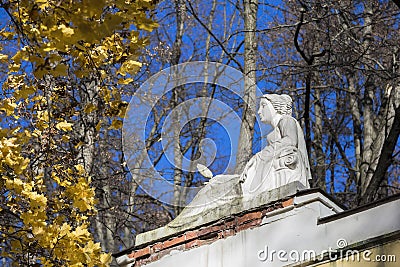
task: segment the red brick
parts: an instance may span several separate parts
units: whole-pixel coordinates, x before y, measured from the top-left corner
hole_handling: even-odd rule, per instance
[[[164,241],[163,246],[164,250],[166,248],[168,248],[178,245],[182,243],[184,243],[185,239],[185,235],[180,235],[182,236],[175,237],[169,240],[165,241]]]
[[[198,232],[196,231],[190,231],[186,233],[185,234],[185,240],[188,240],[186,241],[196,239],[198,236]]]
[[[150,247],[149,246],[142,249],[135,251],[133,257],[134,258],[136,259],[139,258],[150,255]]]
[[[258,220],[254,220],[244,224],[238,226],[236,230],[237,232],[242,231],[247,229],[252,228],[256,226],[259,226],[261,222],[261,219],[256,219]]]
[[[282,206],[285,207],[292,205],[293,205],[293,198],[291,198],[287,200],[283,202],[282,201]]]
[[[194,247],[197,247],[199,244],[200,243],[199,240],[195,239],[197,240],[193,240],[185,244],[185,249],[190,249]]]
[[[235,233],[236,233],[234,229],[228,229],[224,230],[223,234],[224,238],[235,235]]]
[[[167,250],[163,250],[157,253],[157,257],[160,259],[165,256],[169,254],[171,250],[172,249],[165,249]]]
[[[228,221],[225,221],[225,229],[228,228],[234,228],[237,224],[236,218],[234,218]]]
[[[155,253],[153,254],[148,258],[148,262],[152,262],[156,261],[160,259],[160,255],[159,253]]]
[[[206,228],[199,229],[197,235],[198,233],[198,237],[200,237],[208,234],[212,232],[212,229],[210,227],[206,227]]]
[[[240,225],[244,223],[262,218],[262,212],[258,211],[259,212],[253,212],[246,214],[242,216],[237,219],[237,224]]]
[[[185,244],[182,244],[180,245],[166,249],[161,251],[157,253],[159,257],[160,258],[161,258],[171,253],[171,251],[177,250],[180,251],[184,251],[185,249]]]
[[[212,233],[216,232],[221,231],[225,228],[224,227],[223,225],[217,225],[215,226],[211,226],[203,228],[199,230],[198,231],[197,233],[198,237],[201,237],[209,234]]]
[[[220,239],[224,238],[223,231],[222,231],[218,233],[218,239]]]
[[[164,247],[164,246],[162,242],[159,242],[157,243],[152,246],[152,250],[153,252],[157,252],[165,248]]]
[[[136,262],[135,260],[135,265],[133,266],[138,267],[139,267],[145,264],[147,262],[145,262],[141,260],[137,260]]]
[[[262,211],[262,217],[263,217],[269,212],[268,208],[264,208]]]
[[[281,203],[277,204],[274,204],[274,205],[267,208],[267,212],[270,212],[284,207],[282,205]]]

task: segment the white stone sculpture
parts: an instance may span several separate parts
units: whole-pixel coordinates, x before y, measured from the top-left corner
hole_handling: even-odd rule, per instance
[[[291,116],[292,112],[292,98],[288,95],[266,94],[261,98],[258,112],[261,122],[266,123],[271,125],[273,129],[267,136],[268,145],[263,149],[251,158],[245,167],[240,179],[244,195],[254,195],[280,187],[291,182],[298,181],[303,184],[306,188],[309,188],[308,180],[311,179],[310,171],[305,142],[302,130],[298,122]]]
[[[218,175],[212,178],[207,185],[202,188],[187,207],[163,229],[185,229],[221,218],[248,208],[253,208],[273,199],[276,192],[269,196],[265,197],[268,193],[291,183],[296,185],[301,184],[299,188],[309,188],[308,181],[311,177],[304,136],[300,125],[292,116],[292,100],[289,95],[267,94],[261,98],[258,113],[262,122],[270,124],[273,128],[267,137],[268,145],[250,159],[241,175]],[[283,189],[277,193],[282,194],[287,189]]]

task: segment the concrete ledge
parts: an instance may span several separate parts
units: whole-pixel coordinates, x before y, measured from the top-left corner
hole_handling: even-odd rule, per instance
[[[214,207],[205,211],[201,216],[196,217],[196,221],[191,221],[180,226],[176,227],[172,227],[173,221],[169,224],[163,227],[137,235],[136,239],[135,246],[141,246],[161,240],[165,240],[172,236],[178,235],[192,229],[209,224],[246,211],[250,211],[274,202],[280,200],[284,200],[285,198],[289,198],[305,188],[300,182],[296,181],[264,193],[254,197],[247,196],[241,197],[243,196],[232,198],[231,201],[222,205]],[[186,207],[185,209],[190,209],[190,207]]]
[[[263,219],[268,213],[294,205],[293,197],[283,201],[277,201],[270,205],[238,215],[234,215],[230,216],[206,226],[198,227],[197,229],[189,230],[181,234],[174,235],[167,239],[161,239],[148,244],[144,247],[136,249],[129,254],[127,258],[134,259],[135,267],[145,265],[158,260],[165,256],[180,252],[189,250],[213,243],[213,242],[233,236],[243,231],[257,227],[261,225]]]

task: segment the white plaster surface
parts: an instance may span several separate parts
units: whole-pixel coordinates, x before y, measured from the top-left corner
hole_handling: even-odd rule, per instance
[[[302,196],[295,197],[294,206],[281,210],[284,212],[272,212],[264,218],[261,226],[240,232],[234,236],[219,240],[211,244],[186,251],[178,251],[172,255],[168,255],[155,262],[145,265],[147,267],[227,267],[240,267],[283,266],[293,263],[288,255],[284,256],[288,261],[280,261],[275,253],[273,261],[269,258],[262,262],[258,256],[260,250],[276,251],[283,250],[289,253],[294,250],[302,254],[304,250],[313,250],[317,255],[330,248],[336,249],[338,239],[345,239],[349,245],[365,240],[400,230],[400,199],[360,212],[356,213],[321,224],[317,224],[317,219],[342,211],[338,206],[318,192]]]

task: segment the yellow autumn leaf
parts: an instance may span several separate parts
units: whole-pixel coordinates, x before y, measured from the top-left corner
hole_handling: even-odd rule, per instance
[[[12,58],[12,60],[16,63],[20,62],[21,60],[28,61],[29,59],[29,57],[26,51],[26,48],[25,47],[23,48],[16,53]]]
[[[40,135],[41,137],[42,132],[40,130],[36,129],[32,132],[32,136],[36,137],[37,139]]]
[[[58,29],[61,30],[61,31],[65,37],[71,37],[74,33],[74,29],[73,29],[69,27],[67,27],[63,24],[62,24],[58,26]]]
[[[61,181],[61,180],[54,171],[53,173],[52,171],[51,175],[52,179],[58,184],[61,186],[66,187],[66,186],[70,186],[71,184],[71,182],[67,180],[65,180]]]
[[[2,54],[0,54],[0,60],[3,60],[4,61],[8,59],[8,55]]]
[[[50,5],[49,1],[47,0],[35,0],[36,3],[39,9],[43,10]]]
[[[52,72],[54,76],[66,76],[68,73],[68,67],[64,64],[58,64]]]
[[[82,141],[81,141],[76,145],[73,147],[78,148],[84,145],[85,143]]]
[[[15,94],[16,100],[25,99],[26,99],[36,91],[36,89],[32,86],[26,86],[19,90],[16,90],[14,96]]]
[[[88,114],[92,112],[98,108],[94,105],[95,104],[90,103],[86,105],[84,109],[84,111],[87,115]]]
[[[67,135],[63,135],[62,137],[62,141],[65,142],[69,142],[70,138],[71,137]]]
[[[67,122],[68,121],[63,120],[65,121],[59,122],[56,126],[56,128],[63,131],[71,131],[72,129],[72,124]]]
[[[14,111],[17,106],[17,104],[13,102],[13,101],[9,99],[5,99],[0,105],[0,111],[5,111],[7,116],[13,115]]]
[[[30,205],[32,209],[36,209],[45,210],[45,209],[47,205],[47,199],[43,194],[39,194],[36,192],[25,192],[25,194],[30,200]]]
[[[122,78],[118,80],[118,84],[125,85],[126,85],[134,81],[132,78],[128,78],[124,79]]]
[[[42,49],[44,52],[48,52],[56,50],[56,47],[49,43],[50,44],[45,45],[47,46]]]
[[[37,118],[41,121],[49,122],[50,118],[49,120],[49,114],[47,110],[43,110],[45,111],[37,111]]]
[[[17,63],[12,63],[14,64],[10,64],[9,67],[9,71],[11,72],[15,72],[19,71],[19,70],[21,66],[21,64]]]
[[[90,236],[90,234],[87,229],[87,227],[84,223],[83,225],[78,226],[74,231],[70,233],[71,237],[78,239],[84,240],[83,239]]]
[[[4,139],[1,141],[3,144],[2,149],[9,147],[15,147],[13,148],[19,147],[19,144],[15,144],[17,140],[16,138],[6,138],[8,139]]]
[[[43,227],[37,226],[36,226],[32,228],[32,234],[36,235],[40,235],[40,234],[44,233],[44,231]]]
[[[96,127],[95,127],[97,132],[100,131],[102,124],[102,120],[101,120],[97,123]]]
[[[106,254],[104,253],[100,255],[100,260],[101,264],[105,265],[103,266],[108,266],[111,262],[112,261],[111,254]]]
[[[76,170],[77,170],[79,175],[83,175],[85,172],[84,166],[82,164],[78,164],[74,166]]]
[[[118,72],[118,74],[123,75],[121,76],[126,76],[127,73],[131,73],[130,74],[134,73],[139,70],[139,69],[142,65],[142,63],[134,60],[126,60],[121,66]]]
[[[60,229],[59,235],[61,236],[65,236],[66,235],[70,232],[71,228],[71,226],[66,223],[63,223]]]
[[[18,163],[14,158],[13,159],[9,153],[5,158],[4,161],[7,165],[11,167],[17,164]]]
[[[107,128],[111,130],[112,129],[117,130],[121,128],[123,124],[124,123],[120,120],[117,119],[113,120],[111,126]]]
[[[14,171],[17,174],[22,174],[28,166],[28,165],[30,161],[30,160],[26,158],[19,162],[19,164],[15,166]]]
[[[1,36],[8,40],[12,40],[15,34],[14,32],[10,32],[2,31],[1,33],[0,31],[0,36]]]
[[[7,179],[5,185],[7,189],[11,190],[15,190],[15,192],[19,194],[21,193],[23,189],[24,183],[21,179],[16,178],[13,180]]]
[[[91,239],[86,245],[84,248],[84,252],[90,254],[91,254],[101,249],[100,244],[98,243],[94,243]]]
[[[139,22],[137,26],[140,30],[141,29],[145,30],[151,32],[154,31],[152,30],[158,27],[158,23],[155,22],[149,19],[142,19],[140,24]]]

